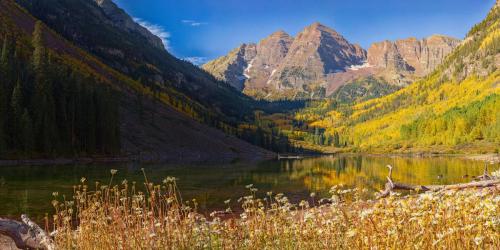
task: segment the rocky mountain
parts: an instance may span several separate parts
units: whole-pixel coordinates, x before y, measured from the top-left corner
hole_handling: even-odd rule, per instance
[[[256,44],[252,43],[248,44],[244,44],[232,51],[227,55],[203,65],[203,68],[218,78],[226,81],[242,92],[245,88],[250,89],[265,89],[267,84],[272,73],[280,64],[286,56],[293,41],[293,37],[282,31],[278,31]]]
[[[342,36],[334,30],[319,23],[315,23],[307,27],[294,38],[282,31],[277,32],[256,44],[244,44],[227,55],[203,65],[204,69],[220,79],[226,81],[238,89],[253,97],[267,99],[301,99],[318,98],[330,96],[340,87],[349,83],[358,83],[364,79],[377,79],[378,85],[391,84],[399,86],[405,86],[416,79],[432,72],[460,42],[456,39],[440,35],[436,35],[420,40],[413,38],[375,43],[366,51],[358,45],[353,45]]]
[[[265,39],[262,40],[256,47],[256,55],[249,63],[245,70],[244,75],[247,80],[246,81],[245,87],[249,89],[259,89],[267,87],[269,79],[272,75],[274,70],[281,64],[287,55],[290,48],[294,40],[292,37],[283,31],[279,31],[274,33]]]
[[[104,12],[109,18],[114,27],[121,29],[128,32],[136,32],[147,39],[150,44],[159,49],[164,50],[164,45],[161,39],[153,34],[146,28],[138,24],[122,9],[117,6],[113,1],[109,0],[95,0],[96,3],[101,7]]]
[[[232,86],[240,91],[244,89],[246,79],[243,74],[248,66],[249,62],[255,57],[256,53],[256,48],[255,44],[244,44],[239,47],[233,50],[227,55],[210,62],[204,65],[203,68],[212,74],[219,79],[223,80],[227,82]]]
[[[317,95],[322,96],[320,88],[328,82],[326,80],[329,75],[344,71],[346,67],[362,64],[366,59],[366,52],[358,45],[354,45],[349,42],[337,32],[319,23],[315,23],[301,31],[294,40],[284,60],[270,77],[268,82],[275,90],[282,91],[292,91],[295,96],[300,95],[313,98]]]
[[[366,59],[366,51],[359,46],[351,44],[337,32],[319,23],[315,23],[307,27],[294,38],[283,31],[279,31],[262,40],[257,44],[245,44],[234,50],[228,55],[205,64],[203,68],[217,77],[228,82],[237,88],[251,95],[271,99],[286,97],[297,98],[307,98],[315,93],[323,96],[321,89],[329,75],[342,71],[350,65],[362,64]]]
[[[419,40],[415,38],[411,38],[393,41],[385,41],[372,44],[368,50],[368,62],[371,66],[383,69],[383,73],[389,82],[399,85],[405,85],[413,81],[417,77],[422,77],[432,72],[445,58],[455,48],[460,44],[460,40],[450,37],[439,35],[435,35]]]

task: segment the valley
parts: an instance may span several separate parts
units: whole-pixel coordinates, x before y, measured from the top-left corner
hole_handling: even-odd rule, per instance
[[[55,54],[81,65],[82,69],[110,84],[121,93],[119,98],[120,144],[113,153],[72,149],[73,153],[34,149],[23,153],[16,149],[7,150],[6,159],[58,157],[115,157],[161,162],[251,159],[273,158],[272,152],[298,154],[345,152],[387,152],[416,153],[420,152],[463,153],[496,152],[498,147],[498,109],[495,101],[498,90],[495,23],[487,23],[480,34],[471,34],[463,41],[440,34],[421,39],[412,38],[372,43],[367,50],[350,42],[333,29],[317,22],[305,28],[294,37],[281,30],[256,43],[243,44],[225,56],[207,63],[200,68],[174,57],[160,45],[161,40],[136,22],[113,2],[105,0],[92,3],[83,0],[77,5],[69,1],[40,1],[17,0],[4,2],[5,18],[12,20],[9,29],[19,27],[21,37],[31,34],[36,19],[24,15],[21,6],[48,24],[47,47]],[[439,126],[427,121],[442,116],[453,116],[453,109],[464,110],[471,109],[475,104],[488,116],[481,119],[491,121],[487,126],[467,120],[464,131],[458,132],[442,121]],[[465,61],[484,56],[480,64],[471,64]],[[71,20],[64,21],[63,11],[74,13]],[[441,137],[454,138],[445,141],[436,137],[436,133],[452,133]],[[99,29],[91,29],[93,22],[103,23]],[[461,90],[475,95],[461,95]],[[216,143],[222,143],[215,147],[204,146]],[[6,43],[17,38],[4,38]],[[6,138],[11,145],[15,139]],[[489,109],[481,107],[484,101]],[[90,12],[93,18],[87,19]],[[213,148],[213,152],[204,149]]]
[[[286,2],[257,0],[251,3],[230,0],[210,1],[143,0],[0,0],[0,249],[416,249],[499,249],[500,240],[500,0],[476,3],[459,0],[405,2],[385,0],[381,4],[370,1],[306,1]]]
[[[499,28],[495,20],[498,10],[493,9],[486,20],[476,26],[463,41],[440,35],[435,35],[419,40],[413,38],[375,43],[366,51],[351,44],[333,30],[318,23],[309,26],[294,38],[282,32],[278,32],[256,44],[245,44],[240,47],[245,49],[205,64],[204,69],[233,84],[239,84],[239,89],[253,97],[267,99],[309,99],[305,108],[285,114],[272,114],[260,117],[270,123],[274,122],[296,147],[322,152],[423,153],[479,153],[498,152],[500,111],[498,103],[499,86],[498,71],[498,41],[494,32]],[[278,55],[264,52],[281,44]],[[345,55],[353,55],[343,59],[335,55],[340,50]],[[481,62],[473,63],[476,58],[482,58]],[[259,56],[259,50],[267,56]],[[323,48],[338,48],[331,51]],[[307,77],[299,72],[307,72]],[[289,76],[287,72],[295,72]],[[276,74],[282,76],[278,80]]]

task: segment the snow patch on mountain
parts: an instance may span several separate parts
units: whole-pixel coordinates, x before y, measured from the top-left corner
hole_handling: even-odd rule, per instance
[[[350,70],[355,71],[365,68],[369,68],[374,66],[370,65],[366,60],[365,62],[362,63],[364,64],[356,65],[352,65],[348,67],[346,67],[346,70]]]
[[[248,79],[252,78],[247,74],[249,74],[252,67],[253,67],[253,63],[255,60],[256,59],[252,59],[249,63],[247,67],[244,71],[243,75]]]

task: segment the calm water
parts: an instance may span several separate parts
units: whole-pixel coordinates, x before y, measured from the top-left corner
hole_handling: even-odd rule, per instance
[[[251,183],[262,192],[269,191],[285,193],[292,201],[298,201],[307,197],[314,191],[321,197],[327,197],[329,188],[340,183],[352,187],[366,188],[373,191],[382,189],[387,173],[387,163],[395,166],[393,177],[394,181],[418,184],[445,184],[469,181],[464,175],[473,176],[482,174],[483,163],[450,157],[420,158],[355,156],[338,156],[293,160],[273,161],[255,164],[210,165],[212,166],[122,164],[54,166],[26,166],[0,167],[0,217],[17,217],[24,212],[37,219],[43,218],[44,214],[53,212],[51,205],[52,192],[58,191],[60,195],[65,194],[71,198],[72,186],[79,183],[80,178],[85,176],[90,183],[98,182],[107,183],[110,177],[110,169],[117,169],[118,173],[114,179],[120,181],[125,179],[142,183],[144,179],[140,168],[145,168],[149,179],[158,183],[168,176],[174,176],[178,178],[184,200],[196,198],[202,211],[207,211],[223,207],[223,201],[230,198],[234,201],[248,193],[244,186]]]

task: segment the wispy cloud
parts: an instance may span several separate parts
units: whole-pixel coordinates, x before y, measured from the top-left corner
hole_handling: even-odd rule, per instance
[[[207,58],[205,57],[187,57],[183,58],[183,59],[192,63],[192,64],[200,66],[201,65],[207,62]]]
[[[205,22],[201,22],[193,20],[182,20],[181,22],[187,25],[191,26],[196,27],[204,25],[206,25],[209,23]]]
[[[169,50],[170,51],[171,50],[169,38],[171,37],[171,34],[167,31],[162,26],[155,24],[153,24],[140,18],[133,18],[135,22],[136,22],[147,29],[152,33],[157,36],[161,39],[164,45],[165,49]]]

